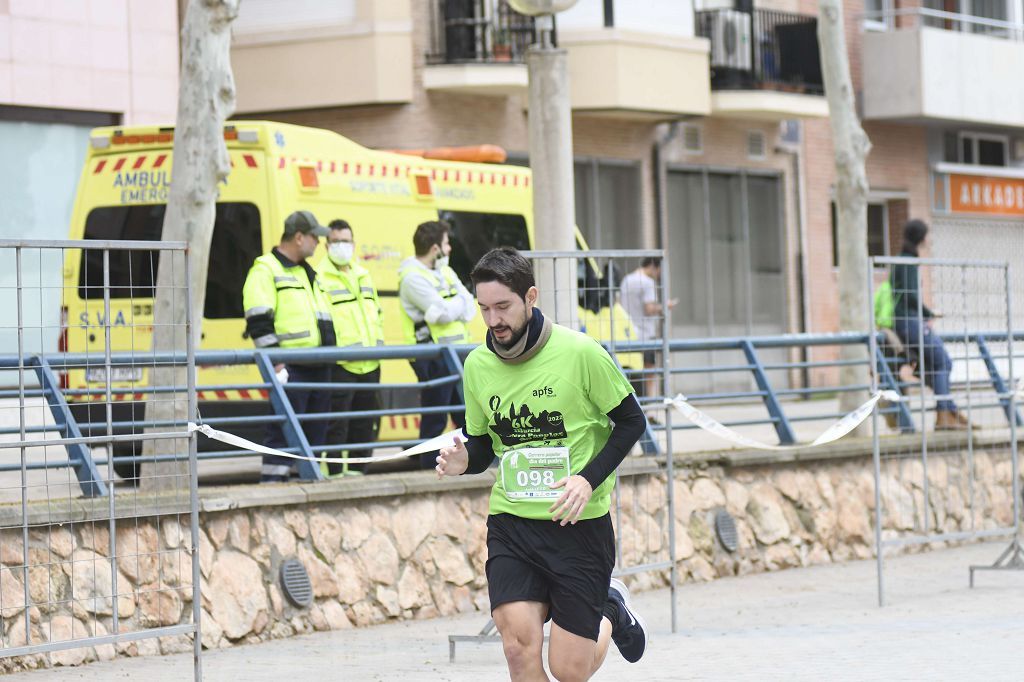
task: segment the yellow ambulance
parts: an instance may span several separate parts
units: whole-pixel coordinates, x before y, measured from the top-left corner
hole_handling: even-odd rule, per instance
[[[387,343],[402,344],[397,288],[399,262],[413,254],[411,237],[417,224],[441,218],[453,225],[451,265],[465,282],[475,261],[490,248],[505,245],[528,250],[532,244],[531,177],[528,168],[490,163],[440,160],[367,149],[331,131],[267,121],[237,121],[226,126],[224,134],[233,169],[220,190],[210,253],[200,349],[253,348],[245,333],[241,288],[253,260],[279,243],[285,216],[298,209],[311,210],[323,225],[338,217],[352,224],[359,259],[370,271],[381,296]],[[160,240],[173,163],[173,127],[107,127],[94,129],[78,188],[70,230],[70,239],[125,240]],[[155,266],[149,254],[123,252],[110,254],[110,310],[112,351],[148,351]],[[61,346],[69,352],[102,353],[104,341],[103,270],[101,252],[71,250],[67,254],[63,272],[65,292]],[[200,413],[205,417],[264,414],[269,411],[265,392],[228,387],[261,382],[254,366],[201,367],[198,376]],[[609,338],[611,319],[615,321],[617,339],[632,339],[633,328],[621,306],[609,314],[607,295],[593,295],[581,305],[581,324],[597,338]],[[142,420],[146,377],[141,369],[117,368],[111,378],[117,388],[139,387],[138,392],[115,395],[114,421]],[[380,439],[416,438],[419,418],[412,415],[384,418]],[[66,373],[62,383],[72,389],[103,386],[106,378],[101,370],[77,370]],[[88,398],[69,396],[76,419],[104,420],[106,409]],[[406,361],[391,361],[382,367],[382,382],[416,381]],[[579,268],[583,284],[604,292],[602,274],[590,258]],[[224,428],[259,441],[260,429]],[[639,354],[619,355],[622,364],[640,368]],[[473,326],[475,341],[483,340],[483,327],[478,315]]]

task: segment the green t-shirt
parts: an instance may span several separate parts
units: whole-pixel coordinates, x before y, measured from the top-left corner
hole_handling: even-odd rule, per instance
[[[633,389],[607,352],[592,338],[555,324],[547,344],[532,358],[521,364],[507,364],[484,346],[477,347],[466,359],[464,378],[467,433],[475,436],[490,435],[495,454],[502,459],[490,498],[490,514],[510,513],[523,518],[551,520],[548,509],[563,489],[550,491],[546,484],[563,477],[565,470],[556,464],[568,447],[568,466],[570,474],[578,474],[605,445],[612,427],[606,414],[620,404]],[[613,473],[594,492],[580,519],[598,518],[608,512],[615,477]],[[521,492],[524,487],[538,492]]]

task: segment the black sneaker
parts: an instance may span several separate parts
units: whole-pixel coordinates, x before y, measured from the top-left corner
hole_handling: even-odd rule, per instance
[[[624,659],[631,663],[637,662],[644,654],[648,640],[647,627],[642,618],[631,609],[629,592],[625,584],[612,577],[608,593],[608,598],[617,604],[619,615],[617,622],[613,622],[612,639]]]

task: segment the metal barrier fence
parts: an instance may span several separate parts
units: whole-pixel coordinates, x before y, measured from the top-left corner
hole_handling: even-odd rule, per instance
[[[63,476],[68,510],[75,484],[86,497],[105,497],[87,519],[116,527],[109,543],[126,540],[124,502],[135,492],[111,470],[119,463],[131,463],[131,477],[143,488],[168,478],[183,494],[185,478],[195,478],[195,462],[251,457],[247,450],[217,450],[197,453],[191,438],[188,472],[181,469],[184,449],[155,452],[153,442],[182,443],[184,423],[197,420],[228,431],[276,422],[284,425],[290,453],[303,455],[298,468],[303,479],[323,478],[315,457],[369,447],[406,447],[417,440],[311,446],[301,434],[304,421],[387,417],[453,409],[404,406],[371,411],[294,414],[286,395],[290,389],[375,390],[409,393],[424,388],[424,383],[370,385],[281,383],[273,369],[276,363],[331,363],[341,360],[443,358],[451,374],[434,382],[459,382],[468,346],[401,346],[361,349],[193,351],[191,335],[180,335],[184,351],[153,351],[147,312],[135,310],[150,304],[157,278],[155,253],[166,250],[188,263],[181,244],[82,242],[78,243],[0,242],[0,253],[12,254],[9,269],[20,274],[27,249],[39,263],[36,284],[16,287],[19,314],[31,312],[40,319],[18,319],[19,353],[0,356],[0,370],[19,374],[18,390],[0,391],[3,410],[19,413],[17,425],[0,423],[0,439],[16,437],[0,449],[22,448],[20,461],[0,460],[0,472],[21,475],[21,483],[10,487],[24,506],[36,497],[52,507],[54,471]],[[726,376],[725,384],[749,383],[747,390],[713,390],[688,394],[688,400],[713,413],[724,404],[719,420],[728,427],[770,430],[782,445],[800,440],[799,424],[842,417],[829,401],[806,399],[881,386],[913,393],[916,383],[900,376],[900,365],[887,355],[886,338],[857,333],[683,340],[663,339],[667,311],[625,312],[645,259],[662,257],[662,251],[527,252],[536,263],[545,312],[600,339],[631,380],[653,423],[641,445],[643,454],[673,453],[673,432],[697,428],[690,424],[673,425],[663,397],[686,390],[691,379]],[[979,307],[970,288],[944,284],[932,292],[960,317],[946,317],[939,335],[954,352],[953,388],[969,392],[968,409],[1011,432],[1015,451],[1012,360],[1013,341],[1024,337],[992,324],[992,312],[1009,290],[987,291],[982,282],[970,284],[992,300]],[[673,460],[635,459],[636,475],[625,478],[616,491],[612,511],[617,534],[617,574],[635,574],[640,581],[667,570],[671,587],[675,588]],[[142,406],[182,402],[183,384],[152,385],[142,377],[160,368],[256,365],[262,382],[197,386],[189,372],[188,395],[230,390],[266,392],[271,413],[204,418],[192,400],[186,414],[160,419],[149,413],[140,418]],[[872,386],[840,386],[826,374],[853,362],[828,356],[843,344],[868,346],[877,374]],[[881,410],[897,431],[927,433],[931,402],[923,402],[916,411],[904,400]],[[80,334],[75,344],[65,340],[59,350],[86,348],[86,353],[51,352],[44,341],[66,327],[42,320],[42,311],[67,309],[85,322],[65,333]],[[58,286],[43,283],[42,272],[67,268],[66,249],[85,248],[77,282]],[[135,633],[101,620],[89,642],[123,641]],[[961,446],[971,450],[997,441],[999,432],[986,430],[985,439],[971,431]],[[190,483],[188,504],[181,495],[166,515],[194,513],[195,487]],[[668,302],[668,272],[651,284],[654,304]],[[135,285],[111,287],[109,273],[113,266],[138,279]],[[107,564],[130,560],[131,555],[112,548],[98,553]],[[84,420],[76,418],[73,399],[96,398]],[[65,388],[61,374],[80,372],[87,388]],[[639,508],[665,510],[659,522],[639,523]],[[741,358],[709,366],[698,359],[725,353]],[[25,512],[2,527],[29,526]],[[172,271],[181,279],[186,268],[172,258]],[[123,420],[116,415],[118,405],[135,408]],[[118,309],[132,311],[119,320],[111,300],[120,298]],[[115,449],[130,445],[132,454],[115,458]],[[28,560],[4,570],[33,570]],[[911,461],[910,453],[896,454],[886,461]],[[35,345],[24,338],[30,329],[40,332]],[[933,440],[922,435],[924,457]],[[4,645],[10,645],[9,628],[3,624]],[[21,547],[42,549],[36,538]],[[29,386],[29,375],[36,375],[39,387]],[[36,515],[39,524],[55,518]],[[162,560],[175,552],[157,552]]]
[[[261,441],[261,429],[268,423],[289,424],[287,453],[305,455],[311,462],[298,468],[300,477],[310,481],[323,478],[315,458],[320,452],[334,456],[366,448],[404,448],[418,443],[417,439],[323,444],[315,447],[299,442],[299,425],[316,420],[397,418],[457,409],[461,406],[423,408],[408,397],[424,387],[460,381],[462,361],[474,346],[418,345],[359,349],[345,348],[195,351],[197,366],[259,367],[262,382],[196,385],[199,396],[230,391],[267,395],[267,401],[249,400],[250,413],[213,417],[200,400],[197,417],[207,425]],[[809,371],[832,371],[856,361],[800,358],[810,352],[835,355],[838,348],[855,344],[869,348],[869,334],[842,333],[675,340],[668,341],[670,396],[682,391],[690,402],[718,418],[725,426],[784,445],[805,439],[814,424],[843,417],[832,397],[843,392],[867,390],[870,386],[841,386],[826,377],[810,384]],[[26,356],[41,386],[0,390],[0,400],[63,395],[64,399],[50,402],[49,410],[34,413],[24,432],[32,437],[70,430],[86,436],[107,431],[106,410],[111,407],[114,457],[109,459],[105,448],[74,448],[64,457],[52,455],[26,464],[31,475],[47,469],[74,469],[84,496],[103,496],[106,489],[92,471],[111,465],[131,484],[141,466],[170,459],[160,454],[130,454],[134,431],[169,426],[169,422],[145,418],[146,396],[162,393],[133,382],[110,388],[111,401],[107,402],[105,385],[88,388],[61,388],[60,374],[90,362],[90,369],[103,374],[107,369],[84,353],[50,353]],[[312,384],[282,383],[272,369],[275,364],[372,360],[389,361],[443,357],[452,374],[425,383],[315,384],[324,390],[374,390],[384,394],[403,393],[405,406],[360,411],[295,414],[284,397],[291,390],[307,390]],[[991,344],[1006,345],[1006,332],[967,332],[977,354],[971,357],[996,392],[1005,392],[1005,357],[994,357]],[[661,341],[604,341],[604,346],[624,363],[623,372],[639,386],[664,371],[639,367],[644,353],[661,352]],[[650,415],[649,431],[640,443],[644,453],[662,455],[668,451],[666,426],[662,416],[665,391],[659,379],[653,395],[643,386],[638,399]],[[139,370],[154,363],[184,363],[184,354],[111,352],[111,373]],[[200,462],[213,463],[260,456],[254,453],[206,442],[196,456]],[[900,402],[881,408],[897,432],[912,433],[919,431],[908,402]],[[881,388],[905,389],[884,354],[885,338],[876,339],[875,352]],[[719,448],[723,444],[694,434],[672,448],[678,452]],[[741,390],[705,390],[708,377],[719,377],[723,385],[750,384]],[[17,354],[0,355],[0,372],[17,370],[20,362]],[[0,477],[21,471],[18,462],[0,462]],[[0,426],[0,437],[18,435],[21,425]],[[706,358],[728,353],[736,356],[718,364],[704,364]],[[959,341],[963,334],[944,332],[938,335],[948,343]],[[671,431],[695,431],[696,425],[676,422]],[[1016,332],[1012,339],[1024,341],[1024,333]]]
[[[17,352],[2,368],[17,377],[18,391],[0,401],[0,421],[6,425],[0,437],[0,465],[18,475],[0,484],[6,503],[0,504],[0,656],[50,657],[60,664],[110,656],[133,641],[154,638],[188,638],[193,649],[195,678],[201,678],[201,652],[196,457],[195,440],[185,426],[195,418],[193,330],[189,311],[180,322],[164,320],[158,324],[136,322],[135,299],[149,299],[158,285],[161,301],[188,311],[191,298],[188,252],[185,243],[0,240],[0,268],[15,273],[15,286],[3,291],[3,299],[17,310],[3,326],[17,336]],[[147,368],[151,383],[149,405],[169,416],[159,428],[115,435],[111,414],[115,378],[111,347],[116,344],[130,348],[134,366]],[[106,408],[86,436],[79,427],[60,388],[58,370],[85,373],[102,384]],[[109,461],[115,445],[128,441],[159,454],[163,463],[138,480],[139,487],[123,485],[108,467],[105,475],[92,456],[94,449],[104,450]],[[82,312],[81,343],[86,352],[54,362],[49,339],[58,337],[62,326],[47,313],[71,309]],[[150,339],[177,351],[172,357],[156,357]],[[184,540],[169,550],[158,540],[171,532]],[[112,273],[129,277],[127,286],[112,286]],[[51,414],[56,427],[44,431],[29,425],[44,423]],[[159,492],[140,502],[139,488]],[[65,282],[53,283],[48,273],[64,273]],[[98,499],[81,501],[79,491]],[[142,586],[134,589],[127,574]],[[130,311],[112,316],[114,308]],[[41,388],[30,388],[34,377]]]
[[[971,586],[975,570],[1024,567],[1018,538],[1020,527],[1020,489],[1016,427],[1024,422],[1016,406],[1018,388],[1014,371],[1014,339],[1019,338],[1011,332],[1011,295],[1007,263],[879,257],[870,260],[868,275],[872,322],[877,309],[893,306],[892,328],[872,340],[873,354],[881,359],[871,384],[875,390],[885,382],[898,385],[904,397],[896,414],[889,414],[891,425],[910,431],[912,413],[918,420],[921,438],[910,446],[906,438],[887,443],[876,415],[873,440],[875,495],[875,532],[879,605],[885,605],[884,556],[886,548],[1002,537],[1012,537],[1010,548],[990,567],[970,567]],[[875,268],[887,268],[891,293],[882,287],[876,304]],[[977,475],[983,470],[996,472],[996,485],[978,483],[993,477]]]

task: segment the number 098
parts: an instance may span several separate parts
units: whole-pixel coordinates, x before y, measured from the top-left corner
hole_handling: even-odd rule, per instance
[[[533,486],[534,487],[541,485],[550,486],[554,484],[555,480],[553,471],[547,470],[542,472],[535,470],[528,471],[516,471],[516,482],[521,487]]]

